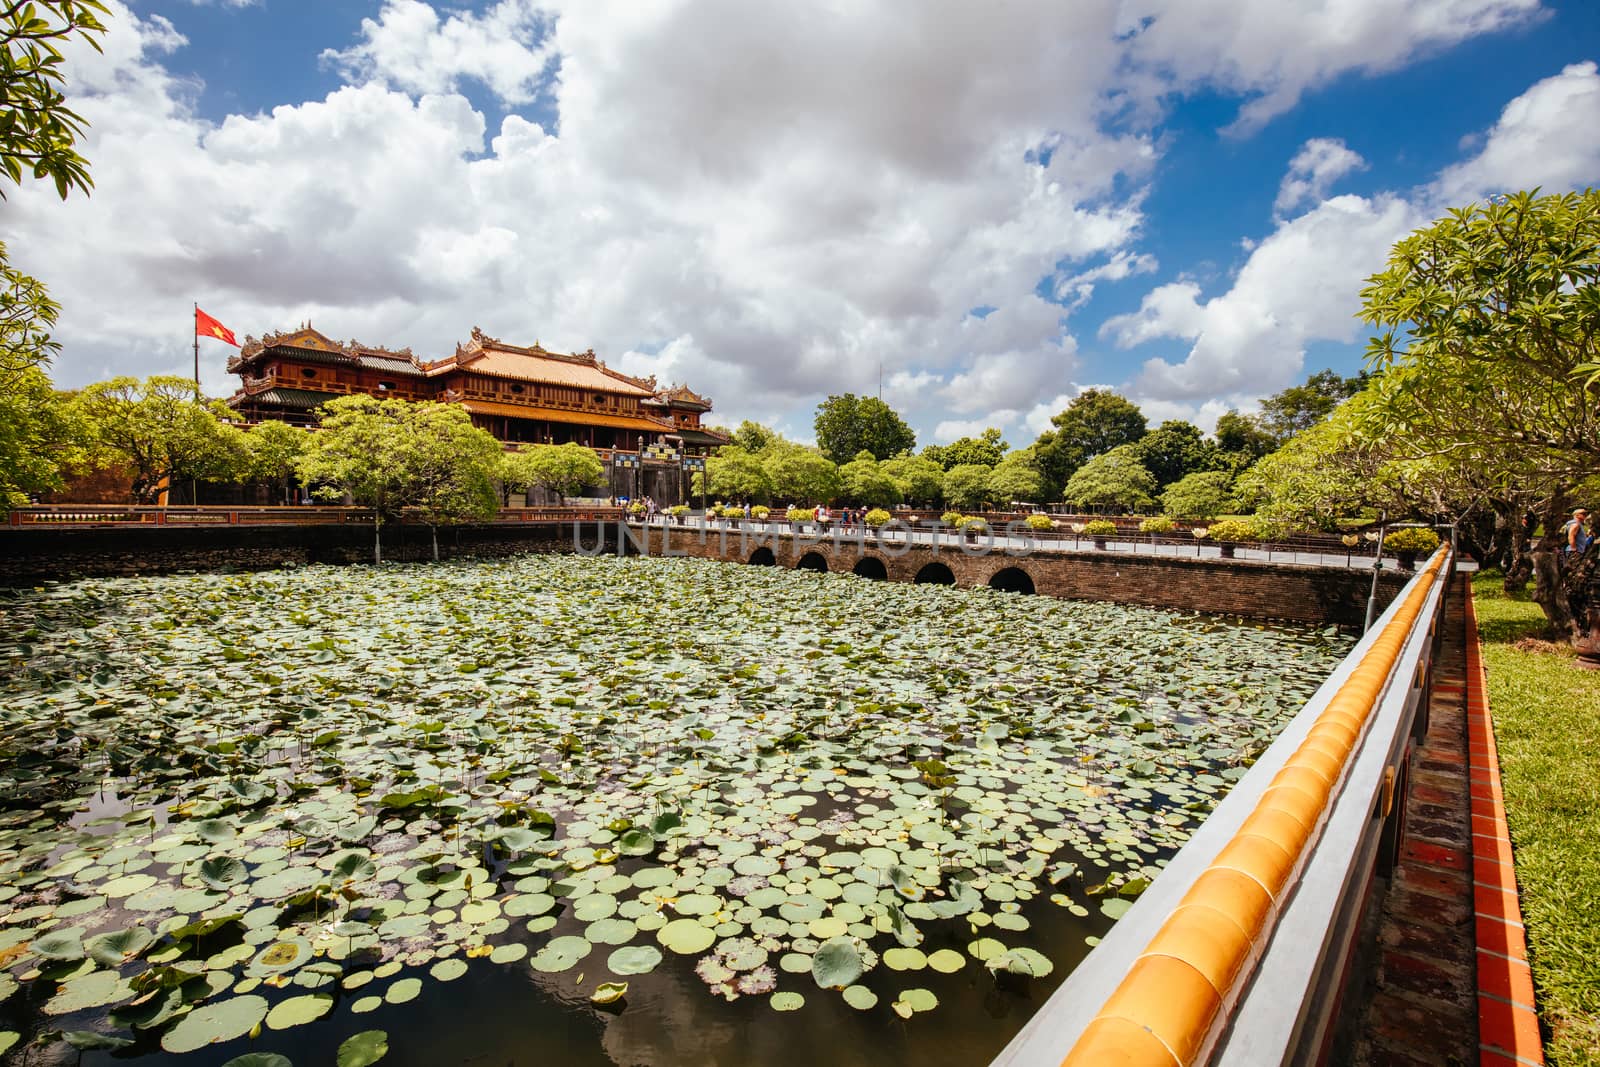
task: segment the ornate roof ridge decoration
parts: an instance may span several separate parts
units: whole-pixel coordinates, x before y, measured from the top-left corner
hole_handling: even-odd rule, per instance
[[[710,398],[696,393],[685,384],[673,383],[669,388],[662,390],[656,395],[664,401],[703,406],[707,410],[711,410],[712,402]]]

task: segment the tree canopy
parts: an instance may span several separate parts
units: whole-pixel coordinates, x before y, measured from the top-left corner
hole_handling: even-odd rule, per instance
[[[592,449],[573,443],[558,445],[524,445],[518,451],[504,454],[501,464],[500,478],[510,487],[521,490],[537,487],[556,493],[559,498],[576,495],[586,488],[600,484],[605,479],[605,468],[599,457]]]
[[[1064,497],[1068,502],[1078,506],[1123,508],[1129,510],[1146,510],[1152,508],[1157,487],[1155,479],[1139,461],[1135,447],[1131,444],[1123,444],[1092,458],[1074,473],[1064,489]]]
[[[872,507],[889,508],[899,504],[903,497],[896,481],[878,462],[869,451],[864,449],[850,462],[838,467],[840,500],[846,504]]]
[[[1361,391],[1371,379],[1366,370],[1348,379],[1326,369],[1309,376],[1303,384],[1289,387],[1262,400],[1258,426],[1279,444],[1326,419],[1340,403]]]
[[[1205,440],[1202,430],[1190,423],[1180,420],[1167,420],[1134,443],[1135,453],[1141,463],[1154,477],[1158,486],[1163,488],[1193,473],[1216,468],[1221,462],[1215,445]]]
[[[71,405],[53,389],[47,376],[38,368],[25,368],[14,377],[9,388],[0,389],[0,505],[24,506],[31,496],[63,488],[63,470],[80,457],[84,443],[82,425]]]
[[[940,504],[943,497],[944,468],[937,462],[926,457],[903,454],[881,464],[882,470],[895,480],[903,500],[910,503],[927,506]]]
[[[270,420],[250,428],[245,436],[248,458],[246,476],[249,480],[262,482],[279,489],[285,489],[294,474],[299,458],[310,444],[308,431],[279,421]]]
[[[915,434],[897,413],[880,399],[846,394],[830,396],[818,406],[814,424],[818,449],[837,465],[851,462],[857,453],[865,449],[880,461],[915,447]]]
[[[837,496],[839,487],[837,465],[817,451],[791,442],[779,440],[763,454],[762,465],[775,499],[793,503],[819,502],[832,500]]]
[[[1233,511],[1236,505],[1231,489],[1232,475],[1226,471],[1210,470],[1191,473],[1170,485],[1161,494],[1162,511],[1165,515],[1175,518],[1193,518],[1209,520]]]
[[[952,507],[960,509],[980,509],[987,500],[990,492],[988,484],[991,468],[983,464],[970,463],[957,465],[945,472],[943,490],[946,503]]]
[[[922,457],[937,463],[946,471],[962,465],[974,464],[993,467],[999,464],[1009,446],[1002,438],[1002,433],[998,428],[989,427],[978,437],[964,436],[945,446],[933,445],[925,446],[921,453]]]
[[[1120,446],[1133,443],[1145,435],[1148,421],[1138,407],[1126,398],[1108,390],[1090,389],[1079,394],[1065,410],[1052,417],[1052,429],[1041,434],[1034,446],[1042,472],[1057,485],[1065,485],[1079,468],[1093,458],[1103,455]]]
[[[119,377],[85,387],[70,403],[75,416],[81,419],[87,447],[87,464],[97,467],[122,466],[130,471],[133,495],[141,502],[153,503],[163,487],[190,480],[237,481],[248,472],[249,454],[241,431],[227,422],[233,415],[221,401],[202,400],[192,380],[173,376],[153,376],[143,381],[130,377]]]
[[[1016,502],[1039,504],[1045,496],[1046,485],[1035,454],[1031,448],[1008,453],[990,473],[987,484],[989,498],[1001,505]]]

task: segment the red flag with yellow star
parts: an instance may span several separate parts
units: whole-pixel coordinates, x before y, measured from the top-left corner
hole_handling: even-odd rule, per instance
[[[196,331],[196,336],[212,337],[234,346],[240,347],[232,332],[211,316],[195,307]]]

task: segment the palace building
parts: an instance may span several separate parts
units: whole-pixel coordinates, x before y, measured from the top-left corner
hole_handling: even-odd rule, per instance
[[[613,491],[629,496],[655,491],[658,500],[682,499],[687,471],[703,469],[704,455],[728,439],[701,426],[712,402],[682,385],[661,389],[653,378],[636,378],[611,369],[590,350],[576,355],[507,344],[474,328],[469,341],[441,360],[425,361],[406,349],[395,351],[333,340],[307,325],[296,331],[247,339],[227,368],[242,377],[242,387],[226,402],[250,424],[275,419],[303,426],[315,424],[315,408],[339,396],[356,394],[461,404],[476,424],[512,448],[524,443],[576,443],[594,449],[610,469],[627,477],[612,479]]]

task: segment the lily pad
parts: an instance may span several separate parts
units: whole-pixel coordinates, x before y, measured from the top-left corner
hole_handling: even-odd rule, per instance
[[[162,1036],[161,1045],[165,1051],[175,1054],[188,1052],[243,1036],[263,1021],[268,1013],[268,1002],[260,996],[245,995],[214,1003],[202,1005],[181,1019]]]
[[[716,932],[693,919],[684,918],[671,921],[659,930],[657,936],[662,945],[675,952],[686,955],[698,954],[711,946],[716,940]]]
[[[864,965],[859,951],[851,938],[839,937],[823,943],[813,956],[811,969],[814,980],[823,988],[843,989],[855,983],[864,972]]]
[[[380,1030],[361,1031],[349,1037],[340,1045],[336,1055],[336,1067],[367,1067],[381,1060],[388,1053],[388,1036],[386,1031]]]
[[[626,982],[605,982],[597,985],[590,997],[591,1001],[597,1004],[612,1004],[623,998],[627,992],[630,985]]]
[[[586,939],[576,936],[564,936],[553,939],[529,960],[533,969],[548,973],[556,973],[568,970],[578,962],[587,957],[592,950],[592,945]]]
[[[662,955],[659,949],[649,945],[623,947],[611,953],[607,961],[607,966],[612,973],[619,975],[634,975],[648,973],[656,968],[662,962]]]
[[[266,1017],[266,1024],[269,1029],[282,1030],[313,1022],[329,1012],[334,1005],[334,997],[329,994],[317,993],[294,996],[273,1006]]]

